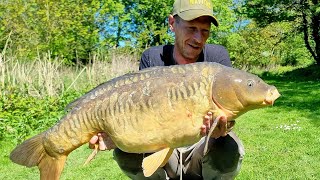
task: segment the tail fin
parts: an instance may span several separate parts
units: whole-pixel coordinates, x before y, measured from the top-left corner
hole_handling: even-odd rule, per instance
[[[10,155],[10,159],[15,163],[25,166],[29,167],[38,166],[38,167],[40,171],[40,178],[43,179],[53,180],[54,179],[59,179],[60,176],[64,166],[66,159],[67,155],[63,155],[58,157],[52,157],[46,153],[46,152],[42,143],[45,133],[41,133],[41,134],[35,136],[25,141],[21,144],[16,147],[11,153]]]

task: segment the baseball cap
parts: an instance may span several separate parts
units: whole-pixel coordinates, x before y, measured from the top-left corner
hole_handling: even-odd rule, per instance
[[[211,22],[216,26],[218,26],[218,22],[216,18],[213,15],[213,8],[211,0],[175,0],[173,7],[173,11],[172,15],[177,15],[183,19],[184,20],[189,21],[197,18],[203,16],[208,16],[211,18]]]

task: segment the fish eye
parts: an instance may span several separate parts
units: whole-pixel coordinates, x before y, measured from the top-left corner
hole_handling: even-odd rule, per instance
[[[248,88],[249,87],[253,87],[254,85],[254,81],[252,80],[248,80],[247,83]]]

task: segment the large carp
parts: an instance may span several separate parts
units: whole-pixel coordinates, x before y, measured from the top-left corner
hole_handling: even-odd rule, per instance
[[[67,157],[70,152],[88,142],[92,136],[100,132],[104,132],[110,137],[117,147],[126,152],[136,153],[157,152],[149,156],[149,160],[153,157],[160,162],[156,167],[164,165],[173,148],[191,145],[201,139],[200,129],[203,124],[203,118],[208,112],[212,112],[213,117],[226,116],[228,120],[232,120],[249,110],[271,105],[280,95],[275,87],[267,84],[258,77],[249,73],[215,63],[204,62],[192,64],[149,68],[138,72],[117,77],[100,85],[70,104],[70,111],[56,124],[48,130],[25,141],[13,150],[10,157],[13,162],[29,167],[38,166],[41,179],[59,179]],[[147,169],[154,164],[150,163],[144,163],[143,168]],[[154,169],[149,172],[148,176],[153,173]]]

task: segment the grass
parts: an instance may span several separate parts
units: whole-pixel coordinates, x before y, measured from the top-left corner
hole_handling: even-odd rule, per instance
[[[8,57],[0,53],[0,84],[1,82],[0,90],[2,90],[0,95],[8,89],[13,87],[17,89],[21,92],[29,96],[37,97],[54,96],[59,96],[70,91],[79,91],[88,90],[103,82],[116,76],[122,75],[126,73],[138,70],[137,63],[138,57],[135,55],[111,54],[111,60],[107,60],[99,59],[94,56],[91,59],[89,64],[83,65],[78,65],[74,67],[62,65],[58,59],[51,59],[49,55],[45,55],[37,58],[33,61],[29,62],[24,62],[18,61],[16,57],[12,56]]]
[[[276,102],[274,107],[257,110],[249,112],[238,119],[238,123],[235,130],[245,145],[246,153],[241,171],[237,179],[320,179],[320,151],[319,147],[320,141],[319,133],[320,123],[320,74],[312,74],[318,67],[315,66],[293,71],[275,76],[269,74],[263,78],[276,86],[282,95]]]
[[[95,159],[85,166],[83,166],[84,162],[91,152],[91,150],[85,145],[72,152],[69,156],[67,161],[62,175],[60,180],[86,179],[121,179],[125,180],[128,179],[121,171],[117,164],[113,159],[112,155],[112,151],[98,153]],[[32,180],[36,180],[40,178],[39,172],[37,167],[29,168],[24,167],[13,163],[9,160],[9,155],[11,151],[16,145],[8,140],[9,141],[0,141],[0,179],[16,180],[25,179]]]
[[[261,75],[267,82],[276,86],[282,95],[276,102],[274,106],[249,112],[245,114],[238,119],[235,131],[243,142],[245,147],[246,153],[240,173],[236,179],[244,180],[249,179],[320,179],[320,150],[319,146],[320,142],[319,132],[320,124],[320,76],[317,72],[317,67],[309,67],[285,73],[279,74],[266,73]],[[112,151],[106,152],[100,152],[96,158],[87,166],[82,165],[91,151],[85,144],[75,151],[69,156],[64,170],[61,179],[128,179],[120,170],[116,163],[112,158]],[[0,179],[39,179],[39,173],[37,168],[26,168],[15,164],[10,161],[8,157],[11,151],[16,145],[16,141],[7,138],[0,140]],[[68,84],[61,87],[69,87],[73,90],[80,88],[81,82],[86,83],[99,84],[99,81],[108,78],[107,76],[97,80],[107,70],[111,75],[110,64],[101,63],[76,71],[77,73],[70,75],[69,70],[61,71],[70,76],[73,80],[67,79]],[[111,69],[123,69],[124,63],[118,62],[114,62]],[[37,91],[47,95],[49,90]],[[62,73],[58,73],[59,77],[63,79]],[[82,81],[89,78],[90,82]],[[58,94],[64,92],[57,90]],[[35,130],[33,134],[39,133]],[[62,67],[56,69],[60,71]],[[5,71],[8,75],[10,71]],[[75,83],[73,79],[78,79]]]

